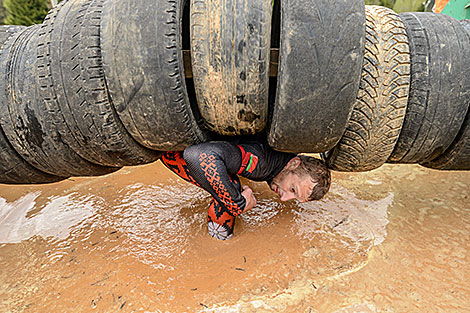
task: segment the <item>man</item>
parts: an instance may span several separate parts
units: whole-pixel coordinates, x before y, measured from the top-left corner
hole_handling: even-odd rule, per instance
[[[209,208],[208,219],[209,234],[215,238],[224,240],[232,237],[236,216],[253,208],[257,202],[252,190],[247,186],[241,186],[238,175],[242,176],[255,181],[266,181],[272,190],[280,196],[281,201],[295,199],[300,202],[304,202],[321,199],[327,192],[330,186],[330,173],[324,162],[315,158],[296,154],[274,151],[265,143],[255,140],[238,141],[240,142],[214,141],[191,146],[183,151],[168,151],[162,157],[163,164],[182,178],[208,191],[213,197]]]

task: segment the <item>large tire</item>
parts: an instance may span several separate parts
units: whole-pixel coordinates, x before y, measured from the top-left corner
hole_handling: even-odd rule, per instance
[[[470,63],[468,59],[470,55],[470,41],[466,30],[459,22],[450,16],[432,13],[402,13],[400,15],[406,27],[410,44],[411,64],[411,84],[409,100],[405,119],[400,136],[394,151],[388,161],[394,163],[421,163],[433,160],[446,151],[455,139],[463,123],[469,105],[470,93]]]
[[[41,36],[40,44],[47,50],[46,58],[42,58],[43,64],[49,72],[45,79],[50,81],[50,87],[42,89],[44,97],[48,98],[51,93],[57,96],[47,101],[49,106],[55,111],[56,123],[63,140],[77,153],[89,161],[100,165],[116,167],[143,164],[155,161],[161,154],[146,148],[137,143],[127,132],[110,102],[105,80],[100,47],[100,23],[103,0],[69,0],[64,2],[56,12],[53,17],[46,20],[43,27],[45,36]]]
[[[470,170],[470,108],[469,110],[464,123],[461,130],[454,141],[448,149],[441,155],[437,158],[429,162],[421,163],[425,167],[442,170]]]
[[[60,177],[48,174],[41,171],[32,166],[23,159],[10,144],[4,133],[2,128],[0,126],[0,183],[10,184],[43,183],[49,183],[62,180],[65,177]],[[0,65],[0,79],[3,80],[5,71],[4,70],[6,64],[3,62],[8,60],[3,56],[4,46],[13,35],[18,32],[22,31],[27,27],[21,26],[11,26],[0,26],[0,58],[2,62]],[[4,84],[4,88],[0,89],[0,103],[4,103],[7,101],[6,94],[6,89]],[[6,112],[2,112],[4,115]]]
[[[184,5],[183,0],[136,0],[106,0],[101,21],[102,30],[101,35],[102,53],[106,79],[113,104],[123,123],[134,139],[146,147],[157,150],[182,150],[190,145],[207,140],[206,135],[199,126],[191,107],[186,88],[182,52],[182,17]]]
[[[328,164],[330,168],[343,171],[368,171],[379,167],[385,163],[391,154],[398,139],[405,115],[410,85],[410,58],[408,42],[405,26],[397,14],[392,10],[384,7],[374,6],[366,6],[366,35],[364,64],[362,72],[362,78],[356,102],[346,130],[337,146],[328,155]]]
[[[466,117],[462,127],[453,143],[451,145],[441,156],[428,162],[422,163],[420,164],[426,167],[441,170],[470,170],[470,106],[467,112]],[[466,27],[470,38],[470,20],[461,20],[460,22]]]
[[[338,1],[322,0],[286,0],[281,3],[281,41],[277,92],[272,121],[268,135],[269,143],[275,150],[298,152],[324,152],[331,149],[339,142],[348,122],[360,83],[364,51],[365,23],[364,0],[342,0]]]
[[[268,109],[270,43],[272,10],[271,1],[261,0],[191,0],[191,48],[193,77],[199,109],[209,129],[222,135],[249,135],[263,130],[266,125]]]
[[[0,103],[0,109],[3,113],[0,117],[0,123],[8,140],[18,153],[30,164],[42,171],[53,175],[65,177],[70,176],[90,176],[107,174],[118,169],[99,166],[91,163],[83,159],[64,143],[51,121],[51,114],[46,109],[39,96],[36,79],[36,50],[38,46],[38,35],[41,26],[37,25],[26,29],[11,40],[10,44],[5,47],[1,62],[2,66],[1,73],[5,83],[5,91],[6,99]]]

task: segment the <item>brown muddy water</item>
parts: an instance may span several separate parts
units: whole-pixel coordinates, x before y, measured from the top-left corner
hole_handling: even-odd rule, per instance
[[[254,189],[259,205],[238,219],[233,240],[221,241],[211,238],[206,231],[206,210],[210,201],[207,193],[181,180],[158,163],[125,169],[106,176],[94,178],[75,178],[50,185],[18,186],[0,185],[0,312],[336,312],[470,312],[470,172],[439,172],[412,165],[385,165],[381,169],[366,173],[334,173],[332,190],[324,200],[312,203],[280,202],[264,183],[245,182]]]

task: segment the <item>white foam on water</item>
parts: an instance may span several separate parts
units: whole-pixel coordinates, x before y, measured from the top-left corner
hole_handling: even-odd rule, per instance
[[[182,186],[176,185],[170,188],[166,185],[153,185],[133,184],[120,191],[115,200],[113,210],[106,218],[106,224],[126,235],[126,243],[115,248],[137,258],[142,262],[158,269],[173,270],[172,257],[183,255],[187,246],[187,242],[194,233],[201,220],[205,219],[206,211],[198,211],[201,202],[207,197],[207,193],[197,187],[186,184]],[[199,230],[207,232],[207,229]]]
[[[299,204],[299,208],[296,212],[295,222],[293,226],[293,231],[298,234],[301,238],[306,239],[310,238],[317,233],[325,233],[333,231],[356,242],[372,242],[373,246],[378,245],[384,241],[387,234],[386,227],[389,222],[387,218],[388,214],[388,208],[393,204],[394,194],[390,193],[385,197],[376,201],[359,199],[353,192],[339,185],[333,185],[329,195],[326,199],[318,201],[303,203]]]

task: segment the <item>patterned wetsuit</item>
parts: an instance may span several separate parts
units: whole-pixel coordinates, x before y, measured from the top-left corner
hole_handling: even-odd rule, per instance
[[[271,149],[267,144],[258,141],[232,142],[219,141],[205,143],[188,147],[184,152],[176,151],[166,152],[162,157],[162,161],[168,168],[187,181],[207,190],[213,197],[209,209],[208,220],[209,234],[219,239],[229,239],[232,235],[236,216],[245,210],[246,200],[241,194],[241,185],[237,175],[256,181],[271,181],[296,154],[278,152]]]

